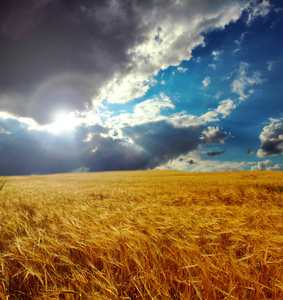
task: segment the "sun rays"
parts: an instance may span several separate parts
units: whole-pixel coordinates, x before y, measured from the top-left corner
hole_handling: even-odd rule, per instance
[[[61,133],[65,131],[73,131],[75,128],[79,123],[79,118],[76,117],[74,113],[59,112],[55,114],[55,121],[51,124],[48,127],[49,131],[55,134],[57,134]]]

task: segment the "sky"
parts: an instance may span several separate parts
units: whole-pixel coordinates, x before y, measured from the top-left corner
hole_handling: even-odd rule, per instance
[[[42,174],[68,172],[91,172],[117,170],[169,169],[196,172],[239,171],[252,170],[283,170],[283,37],[283,1],[279,0],[45,0],[1,0],[0,5],[0,176]]]

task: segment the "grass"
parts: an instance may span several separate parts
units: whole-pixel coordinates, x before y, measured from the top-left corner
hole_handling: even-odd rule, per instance
[[[282,172],[196,173],[165,171],[137,171],[133,172],[116,172],[17,177],[10,177],[0,195],[0,299],[167,299],[283,299],[283,209]]]

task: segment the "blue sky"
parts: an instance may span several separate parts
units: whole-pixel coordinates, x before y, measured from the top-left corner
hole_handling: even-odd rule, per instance
[[[165,169],[205,172],[256,170],[283,170],[283,106],[282,102],[283,64],[283,1],[264,0],[260,1],[205,0],[195,1],[176,0],[160,1],[83,1],[51,0],[41,1],[1,1],[2,22],[0,26],[0,175],[42,174],[64,172],[84,172],[118,170]]]

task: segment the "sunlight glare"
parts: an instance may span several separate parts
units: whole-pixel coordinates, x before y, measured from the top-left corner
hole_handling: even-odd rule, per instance
[[[78,122],[73,113],[65,113],[59,112],[61,113],[56,114],[55,118],[55,122],[51,124],[50,128],[52,132],[56,134],[60,133],[64,131],[73,131],[76,126]]]

